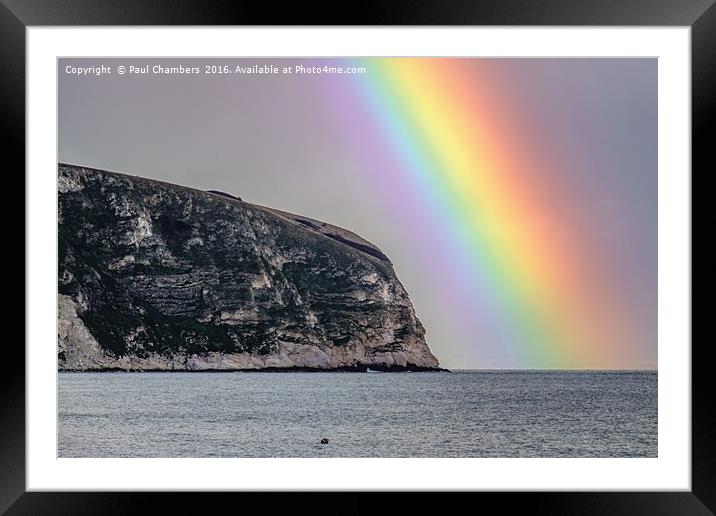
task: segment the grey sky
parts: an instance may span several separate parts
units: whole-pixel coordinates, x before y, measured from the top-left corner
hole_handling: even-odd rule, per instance
[[[64,73],[67,66],[173,63],[166,59],[63,59],[58,61],[58,161],[139,175],[203,189],[217,189],[240,196],[245,200],[320,219],[350,229],[381,247],[394,263],[397,274],[409,293],[428,332],[428,344],[444,366],[455,368],[488,367],[529,367],[497,353],[492,356],[488,345],[480,354],[458,343],[448,309],[433,297],[433,288],[411,249],[401,246],[399,235],[403,228],[391,226],[386,208],[372,201],[376,194],[356,163],[346,158],[349,144],[336,128],[336,122],[315,79],[298,76],[266,77],[230,81],[220,76],[80,76]],[[569,181],[583,186],[585,203],[594,203],[589,212],[606,245],[618,247],[620,252],[610,254],[613,269],[619,274],[640,330],[640,340],[631,344],[628,364],[635,368],[656,367],[657,230],[656,219],[657,179],[657,62],[652,59],[494,59],[494,71],[510,84],[510,98],[545,151],[560,157],[560,171],[569,170]],[[181,64],[199,66],[212,60],[181,59]],[[273,60],[279,66],[289,61]]]

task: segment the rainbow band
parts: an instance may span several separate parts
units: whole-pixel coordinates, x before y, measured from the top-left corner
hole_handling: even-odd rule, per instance
[[[350,77],[358,105],[367,108],[376,126],[359,128],[364,132],[353,139],[376,138],[388,147],[394,169],[387,171],[384,164],[381,173],[374,177],[376,189],[411,191],[405,203],[390,202],[396,215],[406,223],[435,224],[446,247],[434,253],[432,265],[452,274],[450,292],[444,294],[446,300],[452,300],[464,321],[471,322],[480,310],[491,310],[490,322],[503,328],[506,355],[539,367],[573,367],[619,357],[619,344],[629,338],[624,306],[604,284],[598,250],[574,230],[569,220],[580,215],[579,207],[570,203],[568,185],[545,185],[542,169],[551,165],[535,145],[520,134],[518,115],[509,111],[499,93],[505,85],[481,72],[474,60],[435,58],[373,58],[345,61],[346,66],[366,66],[368,73]],[[465,338],[480,339],[473,329],[466,330]],[[376,162],[365,164],[373,168],[381,166]]]

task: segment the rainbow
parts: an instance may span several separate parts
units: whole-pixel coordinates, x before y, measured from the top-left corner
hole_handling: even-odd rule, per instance
[[[342,60],[344,66],[365,66],[366,74],[343,76],[349,88],[328,87],[334,113],[339,113],[341,130],[373,189],[378,192],[381,205],[405,231],[422,263],[442,279],[435,294],[451,309],[466,341],[475,343],[476,354],[489,349],[493,355],[480,357],[488,367],[496,349],[500,349],[500,358],[540,368],[608,368],[618,364],[624,344],[634,337],[627,318],[629,310],[607,278],[602,251],[587,235],[575,230],[582,211],[570,194],[569,178],[559,182],[544,171],[557,166],[559,158],[541,148],[505,99],[509,84],[480,60],[435,58],[369,58]],[[490,326],[491,346],[480,346],[481,327]]]

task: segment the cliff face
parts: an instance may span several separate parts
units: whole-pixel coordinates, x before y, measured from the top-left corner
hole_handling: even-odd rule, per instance
[[[179,370],[294,368],[327,369],[427,369],[439,367],[424,340],[424,330],[387,257],[378,248],[349,231],[314,220],[252,204],[222,192],[206,192],[143,178],[60,164],[59,169],[59,238],[58,361],[60,370]]]

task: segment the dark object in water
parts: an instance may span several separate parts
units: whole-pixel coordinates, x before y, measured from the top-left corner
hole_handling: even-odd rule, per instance
[[[326,444],[330,441],[326,438],[322,438],[321,440],[321,444]]]

